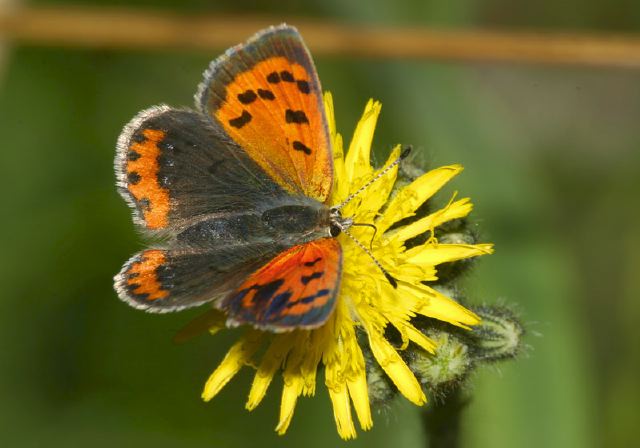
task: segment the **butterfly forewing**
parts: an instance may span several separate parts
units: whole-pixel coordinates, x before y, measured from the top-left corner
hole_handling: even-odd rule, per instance
[[[333,177],[332,154],[320,84],[310,55],[299,34],[294,28],[285,25],[264,30],[242,46],[235,47],[213,62],[206,73],[196,98],[200,110],[214,118],[237,143],[281,186],[291,193],[302,194],[326,203],[330,195]]]
[[[246,153],[205,116],[194,111],[173,109],[167,106],[156,106],[141,112],[126,126],[119,139],[115,166],[119,191],[134,210],[134,221],[148,230],[175,229],[208,214],[248,210],[270,198],[286,194]]]

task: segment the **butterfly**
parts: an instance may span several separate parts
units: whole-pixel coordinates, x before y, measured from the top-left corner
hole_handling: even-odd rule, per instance
[[[134,223],[159,243],[131,257],[115,277],[115,289],[121,299],[136,308],[159,313],[176,311],[210,302],[227,313],[229,326],[246,324],[274,332],[318,327],[325,323],[335,307],[342,271],[342,248],[336,237],[344,232],[369,256],[395,288],[396,282],[368,250],[347,231],[353,225],[363,225],[341,215],[340,208],[407,156],[409,149],[338,206],[329,206],[333,181],[333,154],[320,84],[311,56],[296,28],[284,24],[258,32],[245,43],[232,48],[210,64],[195,95],[196,110],[156,106],[140,112],[124,128],[118,140],[115,164],[118,191],[132,209]]]
[[[158,243],[130,258],[114,278],[118,297],[133,307],[156,313],[177,311],[210,302],[228,315],[228,325],[248,325],[273,332],[316,328],[325,323],[334,310],[340,286],[342,267],[342,248],[336,237],[354,223],[341,215],[340,209],[329,205],[333,183],[333,154],[320,83],[310,54],[296,28],[284,24],[261,31],[241,45],[233,47],[211,63],[195,96],[196,110],[156,106],[140,112],[124,128],[118,140],[115,167],[118,191],[132,209],[134,222]]]

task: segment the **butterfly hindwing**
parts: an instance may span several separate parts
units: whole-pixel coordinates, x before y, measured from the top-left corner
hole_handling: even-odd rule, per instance
[[[234,47],[213,62],[205,74],[205,78],[196,95],[196,103],[200,110],[214,119],[276,183],[292,194],[302,194],[322,202],[328,201],[333,180],[332,153],[320,85],[312,59],[301,37],[295,28],[282,25],[277,27],[272,27],[256,35],[245,44]]]
[[[133,256],[115,277],[115,287],[121,299],[136,308],[159,313],[175,311],[213,301],[218,301],[230,294],[244,279],[276,254],[280,249],[268,244],[258,245],[254,244],[241,246],[224,246],[206,251],[197,251],[179,248],[173,249],[147,249]]]
[[[323,324],[332,313],[340,284],[342,253],[340,245],[335,238],[325,238],[292,247],[277,256],[252,274],[231,294],[222,302],[222,306],[229,314],[230,321],[236,324],[248,324],[273,331],[283,331],[298,328],[314,328]]]
[[[207,215],[227,213],[234,210],[249,210],[271,198],[288,195],[257,164],[214,123],[207,117],[195,111],[173,109],[167,106],[156,106],[141,112],[125,127],[119,139],[115,165],[118,190],[133,209],[135,222],[147,230],[172,230],[183,228],[191,222]]]

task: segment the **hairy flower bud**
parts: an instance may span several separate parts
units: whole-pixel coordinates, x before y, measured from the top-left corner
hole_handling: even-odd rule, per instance
[[[473,356],[475,360],[482,362],[492,362],[514,358],[521,352],[523,344],[522,342],[525,331],[523,326],[513,311],[507,308],[498,306],[483,306],[472,309],[481,317],[482,321],[479,325],[473,327],[469,337],[471,338],[473,346]]]
[[[468,375],[473,367],[473,359],[470,355],[469,348],[463,339],[452,333],[432,328],[425,333],[438,345],[435,353],[431,354],[419,349],[413,350],[409,366],[427,390],[437,397],[446,391],[459,385]]]

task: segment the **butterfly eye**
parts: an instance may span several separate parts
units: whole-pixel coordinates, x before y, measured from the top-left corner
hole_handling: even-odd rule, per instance
[[[333,223],[331,224],[330,225],[330,233],[331,237],[337,237],[341,232],[341,228],[337,224]]]

